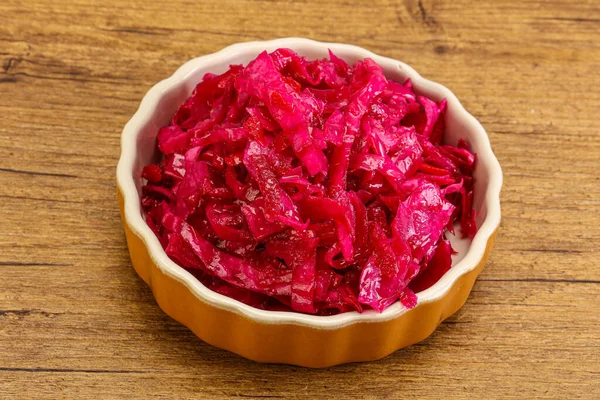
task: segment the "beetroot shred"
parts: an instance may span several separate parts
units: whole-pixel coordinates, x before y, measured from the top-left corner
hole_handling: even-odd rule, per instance
[[[381,311],[398,300],[407,308],[415,307],[416,293],[431,286],[450,268],[452,249],[445,235],[458,221],[462,235],[472,237],[476,233],[475,212],[472,208],[474,155],[463,139],[455,146],[443,144],[446,101],[438,103],[414,93],[410,81],[399,83],[387,80],[381,68],[371,59],[360,60],[352,67],[331,53],[329,59],[310,61],[287,49],[279,49],[270,54],[264,52],[246,66],[233,65],[222,75],[206,74],[189,99],[177,110],[170,124],[160,129],[157,139],[162,161],[143,168],[142,203],[148,225],[156,234],[169,257],[196,276],[209,289],[258,308],[324,315],[369,309]]]

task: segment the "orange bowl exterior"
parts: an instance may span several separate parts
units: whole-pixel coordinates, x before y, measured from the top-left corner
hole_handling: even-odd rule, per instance
[[[355,323],[335,329],[317,329],[308,326],[291,324],[271,324],[260,322],[234,312],[216,307],[200,299],[183,283],[163,273],[153,261],[145,244],[131,229],[124,215],[122,194],[118,188],[118,199],[132,263],[139,276],[149,285],[160,308],[169,316],[186,326],[201,339],[210,344],[259,362],[292,364],[305,367],[322,368],[344,363],[377,360],[405,347],[421,341],[428,337],[440,323],[460,309],[467,299],[477,277],[481,272],[492,248],[496,232],[488,240],[484,255],[475,268],[461,276],[455,281],[449,291],[434,301],[418,303],[416,307],[393,319],[377,322]]]

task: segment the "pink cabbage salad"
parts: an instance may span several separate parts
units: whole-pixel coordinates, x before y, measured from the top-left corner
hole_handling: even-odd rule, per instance
[[[472,174],[476,158],[463,139],[455,146],[443,144],[446,101],[437,102],[413,92],[411,82],[399,83],[387,80],[382,70],[372,59],[364,59],[351,66],[330,52],[330,58],[311,61],[284,47],[271,53],[264,52],[246,66],[233,65],[222,75],[206,74],[189,99],[177,110],[170,124],[159,130],[156,142],[163,159],[142,169],[145,180],[141,200],[148,225],[155,233],[169,257],[212,290],[257,308],[323,315],[372,309],[381,312],[396,301],[411,309],[417,302],[415,293],[430,287],[450,268],[453,251],[444,233],[454,233],[454,224],[459,221],[461,234],[472,238],[476,231]]]

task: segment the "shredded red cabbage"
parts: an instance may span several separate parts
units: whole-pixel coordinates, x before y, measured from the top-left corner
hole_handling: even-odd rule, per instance
[[[145,181],[141,200],[147,222],[169,255],[178,265],[191,271],[203,284],[216,292],[261,309],[325,315],[371,309],[381,311],[397,301],[409,309],[417,303],[416,293],[433,285],[450,269],[453,252],[445,232],[453,233],[458,222],[462,236],[472,238],[477,230],[473,205],[473,170],[477,158],[463,139],[455,146],[444,144],[446,101],[437,102],[413,92],[411,82],[398,83],[387,80],[381,68],[371,59],[362,60],[351,66],[331,53],[330,58],[310,61],[285,48],[270,53],[264,52],[246,66],[232,66],[222,75],[206,74],[189,99],[177,111],[169,124],[158,131],[157,147],[163,157],[160,163],[147,165],[141,173]]]

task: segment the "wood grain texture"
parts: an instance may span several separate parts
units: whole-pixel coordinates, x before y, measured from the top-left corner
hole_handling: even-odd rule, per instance
[[[347,1],[245,1],[241,0],[169,1],[167,5],[140,0],[95,2],[90,0],[21,1],[3,0],[0,4],[0,338],[0,398],[300,398],[305,399],[446,398],[600,398],[600,127],[600,4],[596,1]],[[408,63],[424,75],[449,87],[486,128],[506,176],[502,195],[503,221],[494,252],[465,307],[447,321],[428,340],[376,362],[341,366],[322,370],[257,364],[207,345],[159,311],[148,288],[132,271],[117,208],[114,177],[119,151],[120,132],[147,90],[190,58],[215,51],[234,42],[294,35],[356,44]]]

